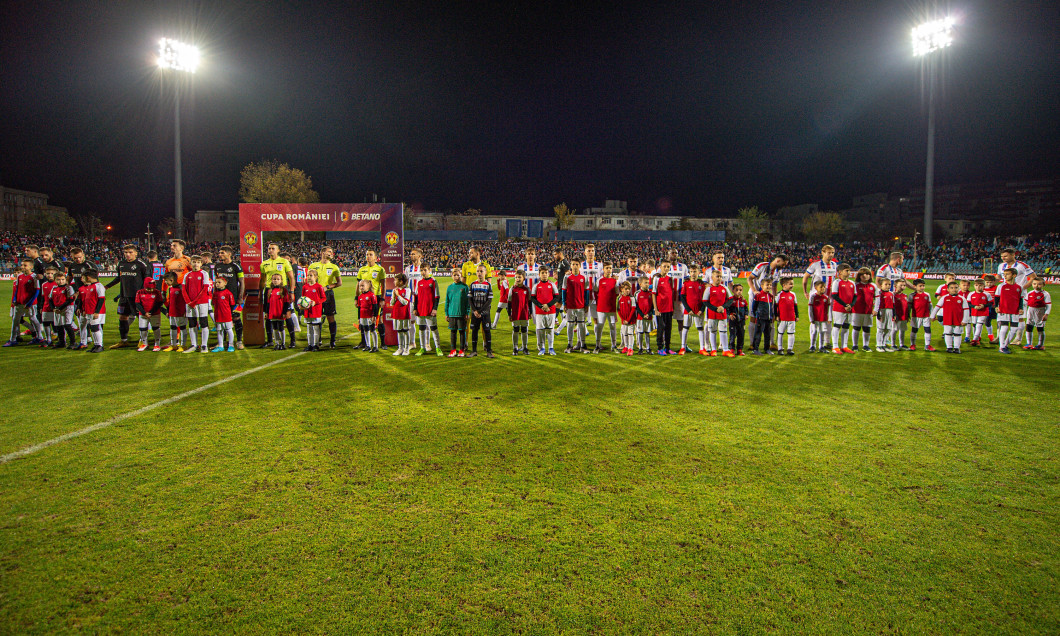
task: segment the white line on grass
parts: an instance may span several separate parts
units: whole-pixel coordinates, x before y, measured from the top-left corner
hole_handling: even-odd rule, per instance
[[[124,420],[141,415],[161,407],[224,384],[290,360],[306,353],[299,352],[294,354],[204,385],[199,387],[129,412],[121,414],[112,418],[73,432],[65,434],[2,456],[0,456],[0,464],[5,464],[16,459],[23,458],[53,445],[88,434],[95,431],[109,427]]]

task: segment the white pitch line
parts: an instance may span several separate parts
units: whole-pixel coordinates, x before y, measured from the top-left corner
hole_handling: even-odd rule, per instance
[[[294,354],[204,385],[199,387],[112,418],[76,431],[68,433],[5,455],[0,456],[0,464],[5,464],[16,459],[23,458],[53,445],[103,429],[130,418],[139,416],[158,408],[268,368],[299,356],[304,355],[305,351]]]

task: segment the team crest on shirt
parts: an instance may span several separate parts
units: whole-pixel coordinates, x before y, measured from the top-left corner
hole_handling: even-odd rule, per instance
[[[390,231],[385,235],[384,240],[390,247],[396,245],[399,239],[398,234],[394,231]]]
[[[255,232],[247,232],[244,236],[244,242],[249,246],[253,247],[258,242],[257,236]]]

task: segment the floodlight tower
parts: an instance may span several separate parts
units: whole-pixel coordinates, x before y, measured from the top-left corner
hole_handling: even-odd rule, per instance
[[[923,58],[928,85],[929,97],[928,130],[924,222],[924,241],[927,246],[931,246],[933,234],[934,162],[935,128],[935,87],[937,76],[936,69],[938,56],[936,52],[949,47],[953,42],[953,31],[956,21],[953,17],[946,17],[922,24],[912,29],[913,56]]]
[[[180,136],[180,84],[184,73],[194,74],[199,64],[200,54],[198,47],[168,38],[162,38],[159,42],[159,48],[158,65],[161,70],[173,70],[175,106],[174,116],[175,130],[174,162],[175,174],[175,215],[176,227],[179,237],[183,238],[182,179]]]

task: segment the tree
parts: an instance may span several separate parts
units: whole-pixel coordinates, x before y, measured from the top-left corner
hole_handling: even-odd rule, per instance
[[[818,211],[807,216],[802,225],[802,232],[808,242],[828,242],[842,237],[845,232],[845,225],[842,216],[835,212]]]
[[[688,217],[682,217],[678,220],[672,221],[667,229],[670,231],[690,231],[694,229],[692,222]]]
[[[768,227],[769,220],[767,214],[759,209],[757,206],[739,208],[738,214],[744,234],[744,238],[754,238]]]
[[[247,164],[241,172],[239,195],[241,201],[247,203],[318,203],[320,199],[319,194],[312,187],[311,178],[299,169],[291,168],[287,163],[279,163],[273,159],[254,163]]]
[[[574,216],[576,212],[575,210],[568,208],[567,204],[564,202],[557,205],[553,208],[555,216],[555,226],[557,230],[566,230],[573,227],[575,220]]]
[[[99,217],[93,214],[82,214],[75,217],[77,224],[80,229],[83,236],[87,236],[90,240],[94,240],[96,236],[103,234],[106,230],[106,226]]]
[[[29,215],[25,218],[23,229],[25,233],[34,235],[67,236],[73,234],[79,225],[65,210],[52,208],[43,210]]]
[[[481,209],[469,208],[463,212],[458,214],[446,214],[443,220],[447,230],[472,230],[478,228],[478,218],[481,214]]]

